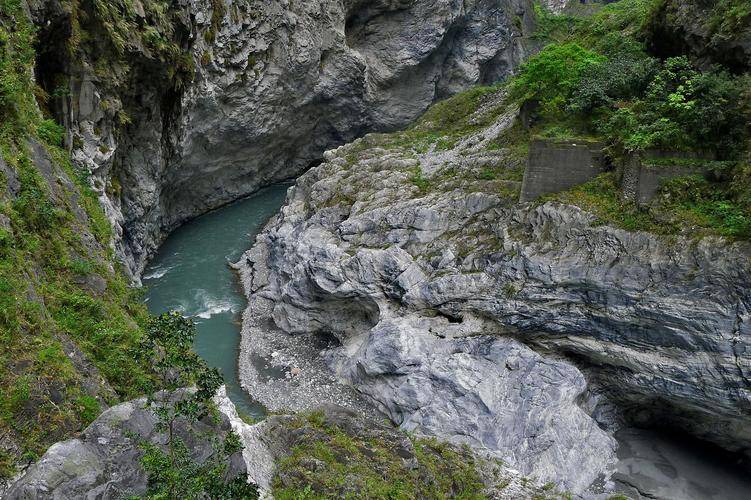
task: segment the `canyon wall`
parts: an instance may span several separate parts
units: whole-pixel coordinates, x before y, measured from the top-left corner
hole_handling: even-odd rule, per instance
[[[326,162],[300,177],[283,208],[239,264],[250,303],[245,315],[240,363],[243,385],[272,409],[305,405],[304,393],[327,394],[317,386],[316,365],[300,357],[319,358],[338,381],[350,386],[406,430],[426,433],[491,452],[525,474],[552,481],[573,492],[581,492],[608,470],[615,445],[610,433],[625,422],[679,428],[730,450],[748,454],[751,449],[751,362],[748,354],[751,331],[751,247],[746,243],[733,243],[717,238],[694,240],[627,231],[598,224],[596,217],[575,207],[552,202],[517,204],[523,160],[513,147],[497,147],[513,138],[518,108],[504,101],[503,91],[487,90],[464,119],[475,128],[453,144],[446,139],[426,149],[418,132],[438,120],[436,111],[429,113],[413,134],[371,135],[325,155]],[[299,376],[272,380],[258,372],[264,362],[280,369],[303,367]],[[439,110],[453,116],[450,102]],[[275,394],[288,394],[290,400],[280,401]]]
[[[171,7],[171,26],[163,36],[193,60],[160,64],[147,38],[126,40],[125,57],[118,63],[104,68],[96,62],[104,58],[102,47],[84,45],[83,56],[71,58],[60,43],[43,50],[38,72],[53,98],[57,114],[70,130],[68,142],[76,162],[92,172],[93,182],[117,231],[117,250],[132,277],[137,278],[147,259],[168,232],[186,220],[249,193],[266,184],[295,176],[319,160],[324,150],[347,142],[369,131],[390,130],[406,126],[436,100],[479,83],[491,83],[506,77],[526,55],[525,38],[534,25],[531,0],[352,1],[336,0],[261,2],[223,0],[211,2],[183,1]],[[93,14],[78,15],[62,2],[32,2],[42,47],[70,34],[74,18],[87,19],[92,39],[102,35]],[[142,6],[133,16],[134,26],[152,21]],[[58,74],[67,75],[64,92],[52,84]],[[186,71],[164,69],[171,64],[185,65]]]

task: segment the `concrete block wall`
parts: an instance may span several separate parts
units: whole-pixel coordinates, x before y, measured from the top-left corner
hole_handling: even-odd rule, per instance
[[[602,143],[588,141],[535,139],[530,143],[528,161],[522,185],[520,202],[532,201],[543,195],[564,191],[588,181],[605,171],[607,166]],[[700,160],[714,160],[712,156],[700,153],[651,150],[638,154],[634,154],[625,160],[620,169],[623,198],[644,205],[649,203],[656,195],[663,182],[677,177],[707,173],[707,168]],[[656,164],[655,160],[668,160]]]
[[[603,151],[603,143],[574,140],[556,140],[536,139],[530,144],[528,162],[523,181],[520,200],[524,202],[533,200],[545,194],[561,192],[588,181],[606,170]]]
[[[710,160],[707,156],[697,153],[661,151],[648,151],[641,154],[634,154],[623,164],[622,187],[623,198],[641,205],[649,204],[655,196],[664,182],[673,178],[706,173],[708,168],[691,160],[703,159]],[[650,161],[657,159],[671,159],[670,164],[654,164]]]

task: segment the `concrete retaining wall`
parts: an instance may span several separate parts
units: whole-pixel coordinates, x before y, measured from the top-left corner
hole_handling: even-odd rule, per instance
[[[640,205],[648,204],[654,198],[663,182],[679,177],[706,173],[707,167],[695,163],[690,160],[705,159],[711,159],[700,154],[658,151],[647,151],[642,156],[634,155],[626,161],[623,167],[622,190],[624,199],[634,201]],[[674,160],[675,164],[668,165],[664,164],[656,165],[650,164],[651,159],[667,159]],[[681,164],[681,160],[689,160]]]
[[[571,140],[563,141],[536,139],[530,145],[528,163],[523,182],[521,194],[521,202],[531,201],[545,194],[560,192],[586,182],[603,172],[605,168],[603,152],[603,147],[602,143]]]
[[[528,162],[523,181],[520,202],[531,201],[543,195],[567,190],[577,185],[585,183],[606,170],[607,164],[601,143],[584,141],[535,139],[530,144]],[[692,152],[680,152],[652,150],[630,156],[620,167],[622,193],[624,198],[642,205],[649,203],[655,196],[664,181],[677,177],[707,173],[707,167],[695,160],[712,160],[713,156]],[[653,164],[654,160],[664,160],[659,165]]]

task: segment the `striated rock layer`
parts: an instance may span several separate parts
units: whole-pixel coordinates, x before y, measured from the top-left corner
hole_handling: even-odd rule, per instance
[[[101,77],[97,62],[107,56],[94,47],[80,60],[69,60],[62,43],[73,22],[69,6],[56,0],[30,1],[38,25],[43,55],[39,69],[42,83],[50,79],[48,93],[64,96],[53,100],[53,106],[70,131],[69,141],[75,161],[89,170],[117,232],[118,253],[135,278],[166,233],[184,221],[271,183],[295,176],[320,159],[323,150],[350,141],[368,131],[395,129],[411,122],[436,100],[479,83],[495,82],[511,73],[525,55],[523,36],[533,31],[532,0],[422,0],[400,1],[320,0],[300,2],[183,1],[170,6],[174,26],[170,38],[191,57],[195,71],[181,80],[169,75],[141,40],[127,40],[126,64],[113,67],[108,78]],[[64,74],[69,88],[60,93],[58,73]]]
[[[370,136],[325,154],[326,162],[302,176],[288,194],[287,204],[238,264],[250,303],[245,313],[240,364],[243,385],[272,409],[307,405],[305,398],[280,401],[278,394],[304,387],[319,376],[315,370],[281,381],[264,378],[253,359],[276,365],[303,365],[299,352],[311,353],[341,382],[352,387],[404,429],[435,435],[489,451],[526,474],[555,482],[574,492],[582,491],[608,469],[616,442],[595,421],[611,429],[623,418],[647,424],[675,425],[733,451],[751,451],[751,294],[751,247],[715,239],[670,239],[598,225],[594,217],[577,208],[554,203],[517,205],[519,158],[510,148],[496,146],[512,131],[517,110],[505,107],[502,92],[485,96],[469,122],[484,124],[454,144],[425,147],[404,142],[410,135]]]

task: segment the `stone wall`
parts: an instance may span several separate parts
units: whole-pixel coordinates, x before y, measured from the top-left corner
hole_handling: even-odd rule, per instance
[[[560,192],[586,182],[604,171],[605,165],[602,144],[595,142],[568,140],[563,141],[536,139],[530,144],[528,162],[522,186],[521,202],[531,201],[545,194]]]
[[[530,143],[528,162],[523,181],[520,202],[532,201],[546,194],[561,192],[588,181],[605,171],[608,165],[603,150],[604,144],[586,141],[536,139]],[[683,152],[652,150],[628,157],[619,168],[623,198],[641,205],[647,204],[654,198],[662,184],[667,180],[679,177],[706,173],[708,167],[702,161],[713,161],[713,156],[697,152]]]

